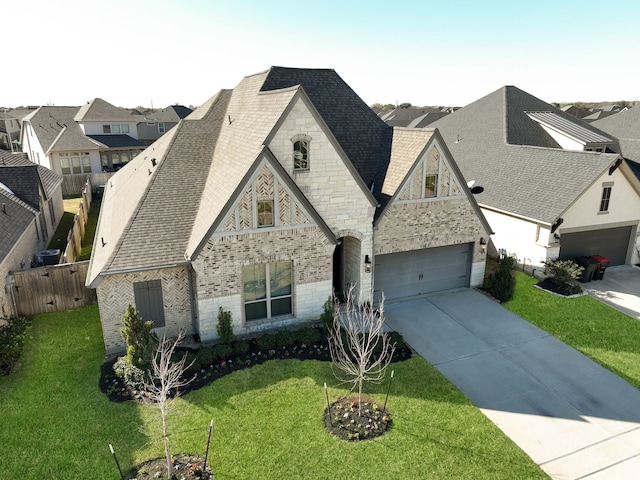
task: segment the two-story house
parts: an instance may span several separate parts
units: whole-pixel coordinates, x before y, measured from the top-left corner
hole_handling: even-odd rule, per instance
[[[182,119],[188,116],[192,111],[190,108],[176,104],[154,112],[145,115],[141,115],[138,124],[138,139],[148,145],[152,143],[159,138],[176,125]]]
[[[215,339],[219,308],[231,312],[236,335],[317,319],[327,298],[352,288],[360,300],[394,299],[449,289],[482,285],[485,265],[485,249],[491,230],[440,134],[435,130],[395,129],[382,121],[333,70],[273,67],[267,71],[244,78],[234,89],[220,91],[110,178],[105,190],[86,284],[97,291],[106,350],[110,353],[125,349],[120,333],[126,304],[133,304],[145,319],[152,320],[156,328],[168,334],[195,333],[203,340]]]
[[[485,190],[476,198],[495,232],[492,240],[495,247],[515,255],[520,263],[538,265],[548,258],[574,258],[580,256],[600,255],[609,259],[611,265],[638,263],[638,253],[634,247],[639,230],[640,214],[640,184],[629,165],[614,149],[615,142],[612,136],[581,120],[513,86],[506,86],[431,124],[440,131],[466,178]]]

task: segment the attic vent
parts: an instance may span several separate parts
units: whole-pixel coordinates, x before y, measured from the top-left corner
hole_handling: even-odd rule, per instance
[[[7,213],[6,210],[6,205],[4,202],[2,205],[2,212],[6,214]]]
[[[157,162],[156,158],[152,158],[151,161],[153,167],[155,167],[157,163]]]

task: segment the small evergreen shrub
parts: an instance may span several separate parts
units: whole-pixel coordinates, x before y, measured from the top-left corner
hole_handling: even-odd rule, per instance
[[[259,350],[264,351],[269,350],[275,348],[276,344],[276,339],[275,335],[270,333],[266,333],[256,338],[256,344]]]
[[[576,294],[582,292],[582,288],[579,281],[585,268],[570,260],[555,260],[547,259],[544,263],[546,272],[550,277],[561,293],[568,295]]]
[[[321,340],[321,335],[320,331],[316,328],[310,327],[303,327],[296,331],[297,341],[301,344],[310,345],[314,344]]]
[[[214,351],[213,347],[201,347],[198,351],[198,362],[201,368],[213,364],[217,360],[217,356],[215,351]]]
[[[515,260],[513,257],[507,256],[503,256],[499,261],[496,271],[489,275],[487,281],[487,289],[491,294],[495,298],[501,302],[506,302],[512,298],[515,288],[515,281],[512,270]]]
[[[19,359],[23,348],[28,337],[27,333],[30,323],[25,317],[11,317],[1,318],[7,323],[0,326],[0,375],[5,374],[9,374]]]
[[[232,348],[229,344],[221,343],[215,345],[211,348],[215,355],[218,360],[225,360],[229,358],[233,352]]]
[[[296,343],[296,335],[295,331],[287,329],[282,329],[275,333],[276,339],[276,345],[279,347],[287,347],[292,345]]]
[[[236,340],[233,344],[233,353],[237,355],[242,355],[246,353],[250,350],[250,346],[248,342],[247,341],[243,339],[238,339],[240,340]]]
[[[323,326],[326,331],[331,331],[334,325],[334,301],[333,297],[329,297],[323,305],[323,312],[320,316],[320,320]]]
[[[153,321],[144,321],[132,305],[129,304],[123,316],[123,327],[121,330],[121,335],[127,345],[126,354],[126,359],[133,365],[138,367],[145,368],[150,364],[158,342],[156,335],[152,331],[153,325]]]
[[[118,358],[113,368],[117,376],[123,379],[127,386],[135,390],[140,390],[144,389],[145,371],[137,366],[131,363],[126,356]]]
[[[232,317],[230,312],[225,310],[220,306],[218,316],[217,330],[218,338],[223,342],[228,344],[233,340],[234,334],[233,330]]]

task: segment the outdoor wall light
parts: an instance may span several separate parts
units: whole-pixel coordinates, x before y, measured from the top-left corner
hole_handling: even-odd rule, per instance
[[[365,273],[371,273],[371,261],[369,255],[365,255],[364,266],[365,264]]]
[[[481,237],[479,242],[482,253],[486,251],[486,247],[487,243],[484,237]]]

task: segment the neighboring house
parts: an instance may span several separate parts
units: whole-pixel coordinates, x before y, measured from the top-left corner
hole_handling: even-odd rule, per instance
[[[19,118],[14,115],[12,111],[5,109],[0,115],[0,148],[11,151],[21,151],[19,147],[20,127],[20,123]]]
[[[24,158],[23,154],[14,154],[0,150],[0,277],[2,284],[0,291],[0,317],[15,314],[11,297],[11,286],[9,280],[9,272],[29,268],[35,263],[37,253],[46,248],[59,223],[64,211],[61,189],[62,178],[46,168],[35,164]]]
[[[21,133],[22,150],[27,153],[32,161],[48,168],[61,175],[71,175],[95,173],[118,170],[144,149],[145,145],[137,139],[137,121],[131,115],[101,99],[97,98],[82,107],[67,107],[43,106],[24,118]]]
[[[466,178],[485,190],[476,198],[496,234],[492,237],[494,247],[516,255],[520,263],[539,265],[547,258],[569,258],[596,254],[609,258],[612,265],[638,262],[634,246],[640,220],[640,184],[628,165],[618,154],[608,153],[615,142],[611,136],[513,86],[505,86],[431,125],[439,130]]]
[[[220,91],[111,178],[106,186],[86,285],[96,288],[107,354],[125,349],[120,333],[123,312],[130,303],[161,332],[173,335],[179,330],[197,334],[204,341],[215,339],[219,308],[231,312],[236,335],[317,319],[331,294],[342,294],[352,287],[359,299],[397,298],[441,290],[482,285],[486,255],[484,249],[491,231],[438,131],[394,129],[385,124],[333,70],[274,68],[245,78],[235,89]]]
[[[614,150],[622,155],[629,163],[638,178],[640,178],[640,107],[635,107],[594,122],[591,124],[615,138]]]
[[[379,112],[379,117],[391,126],[418,128],[422,128],[445,116],[450,113],[450,109],[445,108],[427,107],[413,107],[401,108],[399,107],[387,112]]]
[[[148,145],[152,143],[176,125],[182,119],[188,116],[192,111],[190,108],[176,104],[155,112],[144,115],[139,121],[138,126],[138,139]]]

